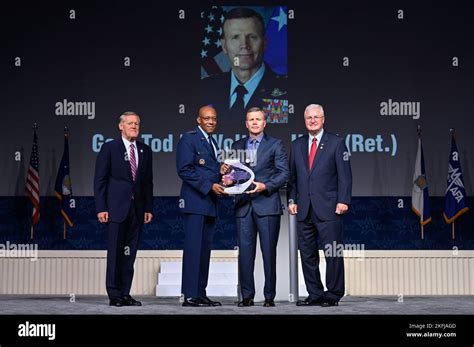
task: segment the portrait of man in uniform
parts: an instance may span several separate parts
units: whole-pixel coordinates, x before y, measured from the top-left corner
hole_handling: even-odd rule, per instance
[[[257,106],[264,110],[268,124],[288,124],[287,51],[287,8],[282,6],[272,7],[221,7],[215,6],[201,14],[204,27],[204,36],[201,43],[201,74],[200,103],[205,104],[210,104],[221,113],[221,123],[242,125],[248,109]]]

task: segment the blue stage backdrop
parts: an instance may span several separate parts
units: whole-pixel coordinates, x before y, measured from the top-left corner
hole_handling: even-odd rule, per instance
[[[345,242],[356,245],[364,245],[365,250],[379,250],[454,249],[465,250],[474,249],[474,234],[471,227],[474,223],[474,214],[466,214],[458,220],[456,238],[452,240],[450,226],[446,225],[442,216],[444,205],[444,198],[432,198],[432,211],[433,221],[425,227],[425,239],[421,240],[419,223],[411,210],[409,197],[403,198],[406,207],[398,209],[399,199],[391,197],[376,198],[370,197],[355,197],[352,207],[345,219]],[[0,198],[0,242],[9,241],[16,244],[37,243],[40,249],[66,250],[91,250],[106,249],[107,231],[106,227],[98,222],[94,210],[94,202],[92,197],[77,197],[78,206],[75,220],[76,226],[72,229],[68,229],[66,239],[63,238],[63,220],[56,211],[57,199],[48,197],[41,200],[43,207],[42,223],[35,228],[34,239],[30,239],[30,225],[28,219],[30,208],[26,198]],[[145,226],[141,242],[141,249],[150,250],[167,250],[182,249],[184,237],[181,215],[176,207],[178,201],[177,197],[154,198],[154,208],[157,212],[153,224]],[[230,198],[222,198],[219,205],[219,217],[214,242],[214,249],[232,250],[236,245],[236,228],[232,210],[233,204]],[[470,198],[468,204],[474,203],[474,199]]]

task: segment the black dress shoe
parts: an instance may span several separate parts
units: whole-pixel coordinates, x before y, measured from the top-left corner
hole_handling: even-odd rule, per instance
[[[323,298],[315,299],[310,299],[309,297],[303,300],[299,300],[296,302],[296,306],[320,306],[322,305],[324,301]]]
[[[254,306],[254,300],[250,298],[245,298],[240,302],[239,302],[237,306],[239,307],[243,307]]]
[[[203,299],[199,298],[184,298],[184,300],[182,306],[187,307],[207,307],[212,306],[211,304],[204,301]]]
[[[202,301],[206,303],[211,305],[212,306],[222,306],[221,302],[211,300],[211,299],[207,297],[203,297],[205,298],[202,298]]]
[[[122,300],[123,306],[142,306],[141,302],[137,300],[136,300],[129,295],[122,297]]]
[[[124,306],[122,299],[118,298],[113,298],[115,299],[110,299],[109,306],[121,307]]]
[[[321,306],[324,307],[338,306],[338,301],[326,301],[322,303]]]
[[[265,299],[263,306],[264,307],[275,307],[275,304],[273,300]]]

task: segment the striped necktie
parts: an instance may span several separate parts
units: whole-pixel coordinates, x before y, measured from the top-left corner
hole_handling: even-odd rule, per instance
[[[130,145],[130,162],[132,177],[132,178],[135,183],[137,170],[137,165],[135,151],[135,146],[132,142]]]

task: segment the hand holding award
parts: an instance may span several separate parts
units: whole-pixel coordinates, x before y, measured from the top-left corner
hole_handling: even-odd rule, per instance
[[[222,183],[226,188],[223,190],[228,194],[240,194],[244,193],[247,189],[254,181],[255,175],[251,169],[244,165],[238,160],[233,159],[229,159],[224,162],[229,168],[228,172],[222,177]]]

